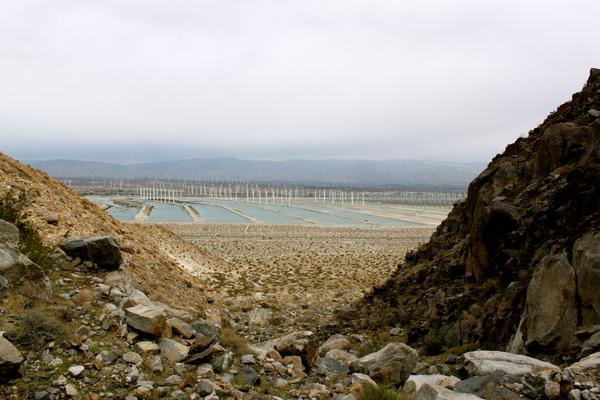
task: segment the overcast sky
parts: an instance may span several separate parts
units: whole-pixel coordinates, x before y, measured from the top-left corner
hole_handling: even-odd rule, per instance
[[[380,0],[239,0],[128,0],[100,1],[20,0],[3,2],[0,6],[0,150],[21,159],[65,158],[127,162],[203,157],[232,156],[254,159],[315,158],[399,158],[485,162],[511,142],[543,121],[544,117],[582,87],[592,66],[600,67],[600,0],[406,1]]]

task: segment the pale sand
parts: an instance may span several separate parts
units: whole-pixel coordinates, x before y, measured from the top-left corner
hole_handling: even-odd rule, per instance
[[[359,299],[374,286],[382,284],[403,260],[406,252],[427,240],[433,231],[432,227],[372,226],[325,227],[310,225],[202,224],[179,223],[163,225],[195,244],[216,259],[221,261],[216,269],[199,268],[195,271],[194,266],[182,253],[179,260],[187,270],[206,280],[208,288],[213,294],[214,306],[234,322],[235,327],[255,341],[270,338],[293,329],[311,329],[332,319],[336,310],[348,308],[351,303]],[[248,311],[258,307],[267,308],[273,312],[270,324],[264,327],[248,325]]]

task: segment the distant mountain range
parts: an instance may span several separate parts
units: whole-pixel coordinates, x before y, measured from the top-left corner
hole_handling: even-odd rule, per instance
[[[297,160],[275,161],[257,161],[232,158],[216,158],[212,159],[197,159],[131,164],[124,165],[109,163],[69,160],[27,161],[32,166],[42,170],[55,177],[64,178],[97,178],[128,179],[156,177],[161,178],[180,178],[206,180],[235,180],[261,182],[289,182],[309,184],[388,185],[419,187],[432,187],[463,188],[485,168],[486,164],[481,162],[460,163],[456,162],[435,162],[412,160]]]

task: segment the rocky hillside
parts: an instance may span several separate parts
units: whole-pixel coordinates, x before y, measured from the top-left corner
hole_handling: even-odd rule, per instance
[[[406,327],[409,343],[424,345],[431,352],[472,342],[493,350],[507,348],[516,352],[569,355],[599,347],[600,325],[600,205],[600,69],[592,69],[586,85],[567,103],[563,104],[525,138],[521,138],[507,147],[503,154],[496,156],[484,171],[470,184],[467,199],[457,204],[426,245],[409,254],[392,279],[369,295],[350,318],[355,319],[358,311],[362,327],[396,325]]]
[[[24,165],[0,153],[0,199],[8,193],[14,196],[24,194],[26,198],[27,221],[37,231],[48,246],[55,247],[62,239],[78,236],[95,236],[104,235],[114,237],[120,245],[127,270],[131,273],[131,279],[152,298],[176,306],[188,307],[194,309],[202,308],[205,304],[204,284],[201,280],[187,272],[186,267],[193,266],[196,275],[202,276],[202,271],[214,268],[220,262],[206,253],[182,240],[167,230],[156,226],[124,224],[114,220],[97,206],[42,172]]]

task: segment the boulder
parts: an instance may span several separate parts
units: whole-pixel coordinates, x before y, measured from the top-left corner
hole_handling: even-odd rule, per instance
[[[314,365],[317,357],[317,345],[314,333],[310,331],[298,331],[276,339],[274,343],[274,349],[278,351],[283,356],[296,355],[301,357],[306,366],[310,367]]]
[[[59,247],[68,255],[72,257],[79,257],[83,260],[87,260],[95,263],[98,267],[109,270],[117,270],[123,261],[120,249],[115,239],[108,236],[99,236],[93,237],[65,239],[59,243]]]
[[[600,386],[600,352],[597,352],[590,355],[567,367],[564,371],[565,375],[569,376],[571,381],[587,381],[591,382],[596,386]]]
[[[4,220],[0,219],[0,243],[3,243],[14,248],[18,247],[19,239],[19,230],[15,225],[8,222]]]
[[[428,383],[424,383],[420,388],[415,397],[415,400],[481,400],[481,398],[477,396],[469,394],[456,392],[450,390],[441,386],[433,385]]]
[[[369,354],[361,358],[360,361],[373,379],[386,383],[396,384],[396,385],[404,383],[417,363],[418,355],[417,351],[404,343],[393,342],[388,344],[377,352]]]
[[[27,281],[38,287],[37,295],[46,298],[50,296],[52,292],[52,286],[49,280],[46,276],[42,268],[17,250],[3,243],[0,243],[0,273],[6,280],[9,284],[21,284]]]
[[[143,292],[137,289],[132,289],[127,297],[123,306],[123,308],[126,308],[133,307],[140,304],[151,304],[152,302]]]
[[[514,377],[506,375],[503,371],[498,371],[490,375],[480,376],[475,376],[456,383],[454,387],[454,391],[464,393],[474,394],[480,397],[488,399],[492,399],[519,400],[520,395],[510,390],[504,386],[505,383],[514,384],[510,386],[515,386],[514,383],[521,384],[518,379],[515,383],[514,381]],[[538,387],[533,389],[537,391]]]
[[[166,327],[166,317],[162,308],[149,304],[139,304],[139,305],[125,309],[126,319],[128,325],[138,330],[159,337]]]
[[[568,261],[566,252],[558,255],[549,255],[543,258],[535,270],[528,287],[524,319],[521,326],[525,328],[524,343],[525,349],[533,353],[563,348],[568,344],[576,329],[577,323],[577,299],[575,270]]]
[[[167,360],[173,363],[183,361],[188,355],[189,351],[188,347],[180,343],[170,339],[164,339],[164,338],[160,340],[159,345],[162,357]]]
[[[580,299],[581,309],[582,325],[594,324],[600,322],[600,290],[597,289],[600,282],[600,232],[590,232],[585,234],[573,244],[573,265],[577,278],[577,291]]]
[[[540,376],[548,376],[556,372],[560,372],[560,368],[550,363],[530,357],[499,351],[472,351],[464,354],[465,366],[469,376],[480,375],[489,375],[501,370],[508,375],[513,376],[520,376],[528,374]]]
[[[319,348],[319,354],[324,355],[331,350],[336,349],[345,350],[350,348],[351,344],[349,340],[344,335],[338,334],[334,334],[325,341]]]
[[[318,359],[315,365],[318,374],[323,375],[327,377],[334,378],[347,375],[349,372],[349,368],[345,365],[334,359],[329,357],[323,357]]]
[[[406,393],[414,393],[418,392],[422,385],[426,383],[443,387],[449,389],[454,389],[454,386],[461,380],[454,376],[449,376],[437,374],[432,375],[410,375],[404,384],[402,391]]]
[[[167,320],[167,324],[172,328],[172,330],[179,334],[185,338],[190,338],[195,335],[195,331],[191,325],[177,318],[171,318]]]
[[[12,343],[2,336],[0,336],[0,383],[3,383],[20,376],[20,366],[24,359],[19,351],[14,346]]]

